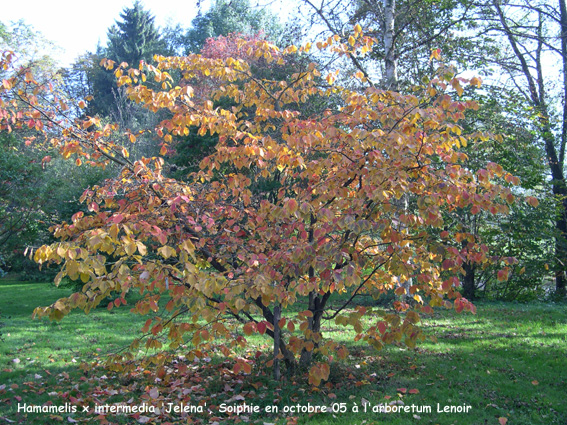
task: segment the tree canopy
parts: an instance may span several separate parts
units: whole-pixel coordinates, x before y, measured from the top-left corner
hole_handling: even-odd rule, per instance
[[[54,233],[60,242],[37,249],[33,257],[41,264],[54,262],[62,265],[56,284],[65,276],[85,283],[83,290],[35,312],[58,320],[77,307],[87,312],[113,293],[119,295],[107,308],[120,307],[131,290],[143,295],[132,311],[150,316],[145,327],[147,349],[161,348],[163,334],[175,348],[189,337],[192,344],[190,356],[200,356],[214,345],[224,352],[246,344],[245,336],[234,337],[234,329],[274,337],[274,362],[282,357],[289,370],[310,365],[311,382],[316,385],[328,377],[332,352],[346,357],[346,348],[321,334],[322,319],[356,329],[357,337],[376,347],[400,341],[412,348],[423,336],[418,326],[420,315],[440,306],[474,311],[474,307],[457,291],[462,264],[490,262],[487,247],[461,228],[444,230],[446,216],[466,208],[471,213],[506,214],[515,198],[505,183],[518,184],[518,179],[493,162],[473,173],[465,164],[467,157],[459,148],[493,136],[479,132],[464,135],[460,122],[468,109],[477,109],[475,102],[454,100],[445,92],[449,87],[461,94],[463,79],[454,78],[450,68],[441,66],[438,75],[408,95],[374,88],[356,91],[337,84],[337,73],[322,75],[314,63],[285,79],[259,79],[251,70],[251,61],[261,57],[268,63],[284,64],[298,54],[310,51],[311,45],[281,49],[264,40],[244,39],[237,42],[246,54],[244,58],[208,58],[194,54],[183,57],[157,57],[158,63],[134,69],[106,61],[131,101],[139,103],[153,113],[169,112],[154,131],[162,140],[164,153],[176,137],[197,128],[200,135],[218,135],[216,150],[201,162],[201,170],[188,182],[163,177],[163,158],[129,159],[127,149],[108,138],[113,129],[93,118],[71,127],[58,119],[58,104],[45,105],[25,87],[40,89],[29,74],[17,74],[4,84],[2,93],[12,95],[17,103],[5,104],[3,127],[24,125],[37,130],[60,127],[65,137],[50,138],[65,158],[96,166],[115,161],[123,167],[120,177],[83,192],[88,211],[75,214],[71,223],[57,226]],[[378,297],[393,289],[403,299],[394,301],[394,313],[377,313],[370,328],[362,329],[361,317],[376,314],[371,308],[347,308],[362,294]],[[359,25],[348,43],[341,43],[338,35],[316,45],[344,55],[369,53],[375,40],[364,35]],[[207,97],[195,97],[190,85],[172,86],[171,72],[215,82]],[[333,95],[340,99],[337,105],[314,116],[296,106]],[[409,191],[416,203],[416,210],[406,210],[400,200]],[[155,315],[161,297],[169,298],[163,315]],[[226,109],[213,103],[224,97],[233,105]],[[304,306],[298,314],[285,313],[295,304]],[[366,78],[359,72],[346,77],[357,80]],[[314,353],[328,360],[313,364]],[[504,280],[510,270],[505,266],[499,273]],[[338,306],[328,301],[338,297],[343,300]],[[238,360],[236,369],[250,366]]]

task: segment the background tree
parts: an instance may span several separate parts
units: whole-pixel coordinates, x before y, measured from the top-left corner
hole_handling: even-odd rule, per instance
[[[94,55],[88,60],[93,68],[86,70],[88,79],[92,86],[90,94],[94,97],[89,103],[86,112],[89,116],[99,115],[103,117],[112,117],[112,120],[124,123],[127,119],[124,117],[125,111],[128,107],[122,94],[118,89],[113,74],[99,66],[100,61],[105,58],[110,59],[118,63],[125,62],[132,66],[138,66],[140,61],[152,61],[153,55],[158,53],[163,54],[168,53],[166,44],[154,23],[154,18],[149,11],[143,9],[141,1],[135,1],[131,8],[125,8],[116,22],[108,31],[108,42],[105,48],[99,47]]]
[[[251,5],[249,0],[216,0],[208,11],[203,14],[199,12],[196,18],[193,19],[191,28],[186,33],[182,42],[185,47],[185,54],[190,53],[197,53],[204,47],[207,39],[219,36],[226,36],[233,33],[251,36],[263,32],[269,40],[273,41],[277,40],[282,31],[275,17],[263,8],[255,8]]]
[[[0,132],[0,144],[3,154],[0,160],[0,255],[3,259],[3,269],[13,276],[24,280],[49,278],[50,274],[40,273],[35,265],[24,254],[29,247],[37,247],[52,240],[52,235],[48,230],[51,225],[67,220],[80,208],[79,198],[86,187],[99,182],[109,176],[108,172],[89,168],[81,170],[66,161],[55,159],[58,153],[45,144],[40,150],[34,149],[26,144],[26,140],[37,135],[37,130],[31,122],[24,126],[11,128],[9,132]],[[53,46],[31,27],[20,22],[7,26],[2,24],[0,34],[0,47],[6,51],[5,57],[10,56],[13,65],[21,67],[19,74],[12,68],[1,68],[0,77],[7,80],[14,78],[24,81],[32,72],[37,79],[39,87],[52,86],[53,90],[49,95],[51,100],[63,96],[68,83],[63,85],[64,74],[57,68],[55,60],[48,54],[54,51]],[[76,105],[75,114],[81,109]],[[18,102],[16,97],[9,100]],[[75,84],[80,87],[80,81]],[[41,89],[37,95],[41,95]]]
[[[478,297],[477,289],[482,290],[482,297],[510,300],[516,296],[525,300],[544,296],[543,286],[548,280],[546,269],[552,255],[549,247],[553,244],[554,232],[552,222],[542,217],[554,217],[554,208],[546,198],[549,192],[549,183],[546,178],[545,168],[545,153],[539,145],[537,136],[527,123],[531,122],[531,111],[525,109],[525,104],[515,91],[506,91],[499,87],[486,85],[480,93],[468,93],[482,105],[478,111],[469,111],[464,127],[465,133],[480,128],[502,136],[501,140],[490,139],[462,149],[468,156],[467,166],[472,170],[482,169],[489,162],[499,163],[520,178],[520,186],[511,189],[513,194],[520,197],[529,194],[536,196],[541,202],[537,211],[524,203],[518,201],[512,205],[510,215],[490,216],[481,213],[471,214],[471,210],[463,210],[454,224],[470,230],[471,238],[482,240],[490,249],[490,253],[495,259],[513,257],[519,261],[510,268],[509,278],[503,282],[499,277],[494,266],[489,264],[481,265],[465,264],[463,276],[463,294],[470,299]]]
[[[369,29],[367,34],[375,37],[378,41],[370,55],[363,58],[353,56],[349,58],[352,66],[362,72],[380,87],[395,90],[399,88],[405,90],[410,88],[422,78],[433,74],[434,70],[429,60],[432,49],[440,49],[440,53],[446,60],[457,64],[461,70],[474,68],[478,63],[480,55],[470,54],[474,51],[490,52],[492,48],[488,42],[481,46],[471,42],[465,30],[474,23],[470,21],[471,9],[471,2],[467,0],[451,1],[431,1],[427,0],[413,1],[387,0],[383,1],[363,0],[352,2],[340,0],[326,0],[322,2],[304,1],[311,11],[311,22],[323,27],[331,34],[342,34],[346,41],[350,35],[352,26],[357,23]]]
[[[565,276],[567,253],[566,235],[567,231],[567,187],[565,181],[565,149],[567,142],[567,12],[564,0],[558,0],[555,5],[548,2],[528,2],[521,0],[503,3],[496,1],[489,1],[479,4],[479,22],[484,22],[483,33],[499,39],[504,47],[502,54],[493,58],[493,63],[506,73],[515,90],[522,96],[533,112],[529,125],[533,128],[542,144],[545,153],[548,172],[551,179],[553,194],[559,206],[555,225],[557,233],[555,245],[555,269],[556,292],[559,297],[565,297],[567,280]]]

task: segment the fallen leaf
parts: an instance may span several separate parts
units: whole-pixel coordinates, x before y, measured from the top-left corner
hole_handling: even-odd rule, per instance
[[[508,421],[508,419],[504,417],[501,417],[497,420],[499,420],[500,425],[505,425]]]
[[[533,380],[531,383],[535,386],[539,385],[539,382],[537,380]]]

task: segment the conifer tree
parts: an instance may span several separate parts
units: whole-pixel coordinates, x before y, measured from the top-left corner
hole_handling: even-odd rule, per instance
[[[151,59],[154,53],[163,53],[165,48],[165,44],[162,40],[154,23],[154,18],[149,11],[143,9],[143,6],[140,1],[135,1],[132,8],[125,8],[120,16],[122,20],[115,23],[108,31],[108,44],[107,51],[109,58],[119,62],[126,62],[133,66],[137,66],[139,61]]]
[[[125,8],[120,15],[121,20],[117,20],[113,26],[108,30],[108,43],[106,48],[99,48],[94,56],[95,75],[92,75],[92,90],[94,98],[90,103],[86,114],[90,115],[111,116],[116,120],[121,121],[120,104],[125,101],[118,90],[112,73],[101,68],[98,64],[104,57],[119,63],[125,62],[136,68],[141,60],[150,61],[155,53],[165,53],[166,45],[160,36],[154,22],[154,18],[149,11],[144,10],[141,2],[135,1],[131,8]]]

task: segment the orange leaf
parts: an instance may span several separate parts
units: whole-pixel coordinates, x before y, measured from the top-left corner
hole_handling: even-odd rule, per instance
[[[508,419],[504,417],[500,417],[498,420],[500,424],[501,425],[505,425],[508,421]]]
[[[538,199],[534,197],[529,196],[525,198],[527,199],[525,200],[529,203],[528,204],[535,208],[538,207],[539,203]]]
[[[255,326],[254,322],[248,322],[243,326],[243,330],[245,334],[249,336],[250,335],[253,333]]]
[[[497,276],[498,281],[502,281],[501,282],[508,280],[509,273],[509,269],[508,268],[504,268],[504,269],[498,271]]]

